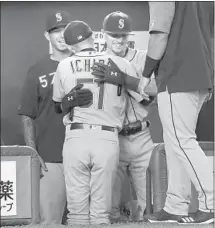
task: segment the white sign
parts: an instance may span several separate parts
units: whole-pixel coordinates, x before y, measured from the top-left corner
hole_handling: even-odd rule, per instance
[[[149,32],[147,31],[133,31],[134,35],[130,35],[129,38],[129,45],[131,48],[142,49],[140,50],[145,50],[148,48]],[[105,51],[106,46],[103,34],[102,32],[94,32],[95,46],[96,51],[101,52]],[[52,47],[50,41],[49,43],[49,54],[53,53],[52,52]]]
[[[145,50],[148,48],[149,32],[147,31],[134,31],[134,35],[130,35],[128,39],[129,41],[128,43],[129,47],[138,49]],[[94,32],[95,47],[96,51],[101,52],[105,51],[106,47],[106,45],[103,34],[102,32]]]
[[[1,161],[1,172],[0,191],[0,197],[1,201],[0,202],[1,216],[10,216],[17,215],[16,194],[16,161]]]

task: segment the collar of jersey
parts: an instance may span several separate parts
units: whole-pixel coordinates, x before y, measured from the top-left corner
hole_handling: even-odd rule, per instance
[[[96,49],[92,48],[84,48],[86,49],[82,49],[80,52],[92,51],[96,51]]]
[[[137,53],[137,50],[135,49],[129,48],[128,47],[127,52],[124,58],[131,62],[133,60]]]
[[[86,48],[88,49],[83,49],[83,50],[79,52],[74,54],[74,56],[80,56],[84,57],[85,55],[85,57],[90,56],[100,56],[104,55],[104,53],[96,52],[96,50],[92,48]]]

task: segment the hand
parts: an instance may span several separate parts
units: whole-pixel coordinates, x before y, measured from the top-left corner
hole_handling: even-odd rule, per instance
[[[149,100],[149,95],[145,92],[146,88],[149,84],[150,82],[150,78],[142,77],[141,76],[138,88],[138,93],[144,98],[142,99]]]
[[[147,100],[143,99],[140,103],[144,106],[148,106],[153,102],[155,97],[153,96],[149,96],[149,99]]]
[[[62,103],[61,103],[63,111],[66,112],[67,112],[73,108],[77,106],[82,106],[89,105],[91,102],[92,104],[93,96],[92,92],[88,89],[82,89],[83,85],[84,84],[79,84],[73,88],[62,100]]]
[[[155,78],[151,78],[150,82],[149,83],[146,87],[145,89],[145,93],[149,95],[149,96],[153,96],[153,97],[157,96],[158,92],[157,86]]]
[[[108,60],[108,64],[98,63],[100,62],[95,62],[93,66],[90,68],[93,70],[92,75],[94,75],[96,79],[95,78],[94,82],[101,83],[107,82],[108,83],[116,85],[124,85],[125,79],[125,73],[123,73],[113,61],[113,60],[109,58]]]
[[[48,169],[43,159],[38,155],[38,157],[40,164],[40,178],[42,178],[44,176],[43,171],[48,172]]]
[[[206,98],[204,102],[205,103],[206,103],[211,100],[211,99],[213,95],[213,89],[212,89],[210,90],[209,91],[208,96]]]
[[[38,153],[36,149],[36,146],[34,145],[28,145],[31,147],[35,150],[36,154],[37,158],[38,157],[40,165],[40,177],[41,179],[44,175],[43,172],[48,172],[48,169],[44,161]]]

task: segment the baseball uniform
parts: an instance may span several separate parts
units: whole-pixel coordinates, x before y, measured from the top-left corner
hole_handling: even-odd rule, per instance
[[[122,189],[123,183],[128,178],[127,174],[127,170],[129,171],[129,175],[135,191],[137,198],[140,211],[142,215],[146,205],[146,170],[148,166],[152,151],[154,147],[151,137],[149,129],[146,125],[141,131],[129,136],[125,136],[119,135],[120,152],[119,159],[119,167],[114,187],[113,196],[112,219],[119,219],[120,213],[119,209],[120,203],[120,196],[122,191],[126,190]],[[129,96],[127,109],[126,110],[126,116],[124,124],[135,122],[138,120],[145,121],[147,117],[148,113],[148,108],[139,103],[131,96]],[[128,48],[128,52],[124,58],[131,62],[135,69],[137,73],[138,77],[141,77],[144,65],[146,55],[146,51]]]
[[[89,88],[93,94],[93,100],[92,104],[85,107],[75,107],[72,114],[67,114],[63,120],[66,127],[66,132],[65,141],[63,149],[63,157],[67,194],[67,200],[69,213],[68,216],[68,224],[94,224],[109,223],[109,216],[111,209],[111,201],[113,184],[118,163],[119,155],[118,130],[120,130],[124,121],[126,105],[127,105],[127,95],[123,87],[120,94],[117,86],[109,84],[95,84],[91,68],[95,61],[99,62],[108,63],[108,57],[115,61],[122,71],[135,75],[136,73],[128,61],[119,57],[98,53],[91,50],[84,50],[64,60],[59,64],[54,82],[53,99],[56,102],[61,102],[63,97],[74,87],[78,84],[83,83],[85,88]],[[143,98],[137,94],[133,93],[137,99],[141,100]]]
[[[151,21],[150,32],[155,31],[162,31],[169,34],[166,50],[161,60],[156,74],[158,82],[158,106],[159,114],[162,124],[163,132],[168,168],[168,185],[167,196],[164,210],[170,214],[183,215],[187,214],[190,201],[190,179],[198,192],[199,206],[199,211],[195,218],[200,224],[202,216],[202,222],[209,222],[210,218],[206,218],[213,209],[214,204],[213,197],[213,172],[204,153],[196,140],[195,128],[200,110],[209,93],[208,91],[212,88],[213,76],[212,40],[214,27],[214,9],[213,2],[175,2],[175,14],[172,22],[169,23],[162,3],[152,3],[150,7],[150,17]],[[205,215],[203,212],[209,212]]]
[[[53,80],[59,62],[53,60],[48,56],[46,56],[30,68],[27,74],[22,91],[20,104],[18,108],[18,114],[28,116],[34,120],[36,125],[36,141],[37,151],[44,161],[48,169],[48,172],[44,172],[44,176],[40,182],[40,205],[41,223],[55,223],[59,224],[61,223],[66,201],[66,194],[62,161],[62,151],[65,134],[65,128],[62,122],[63,116],[55,113],[52,100]]]

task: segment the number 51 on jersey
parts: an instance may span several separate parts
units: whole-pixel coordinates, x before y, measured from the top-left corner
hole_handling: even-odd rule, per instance
[[[104,83],[95,83],[93,78],[81,78],[77,79],[77,84],[96,84],[98,89],[99,89],[98,103],[97,107],[95,107],[96,109],[101,110],[103,109],[104,92]],[[88,108],[93,105],[93,100],[92,103],[86,106],[81,106],[84,108]],[[90,91],[93,93],[94,93],[93,99],[95,99],[95,91]]]

